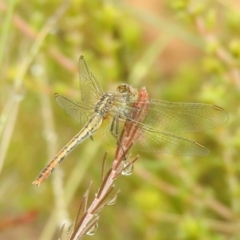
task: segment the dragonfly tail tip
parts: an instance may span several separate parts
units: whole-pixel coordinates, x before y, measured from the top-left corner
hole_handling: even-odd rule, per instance
[[[32,182],[33,185],[40,186],[40,182],[37,180],[36,180]]]

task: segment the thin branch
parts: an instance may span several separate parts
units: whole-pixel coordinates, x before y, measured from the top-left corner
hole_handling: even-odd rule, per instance
[[[98,191],[95,195],[95,197],[89,207],[85,212],[82,217],[79,221],[79,223],[73,230],[69,237],[70,240],[75,240],[80,239],[87,234],[91,235],[96,230],[99,218],[99,212],[107,205],[111,205],[115,203],[119,191],[111,197],[111,194],[114,188],[114,181],[119,177],[121,172],[132,164],[139,158],[135,157],[132,161],[127,162],[127,164],[122,164],[128,161],[129,156],[128,154],[132,146],[140,135],[139,127],[138,122],[142,122],[147,113],[149,103],[148,98],[148,94],[145,88],[142,88],[138,94],[138,98],[137,102],[133,106],[136,111],[131,112],[131,118],[135,121],[127,120],[124,126],[124,130],[123,130],[119,139],[117,148],[115,153],[115,157],[111,167],[104,178]]]
[[[3,132],[1,137],[0,146],[0,172],[1,172],[4,161],[9,145],[12,135],[13,131],[16,121],[20,102],[23,98],[24,94],[23,93],[22,85],[24,77],[28,69],[34,58],[37,54],[45,39],[48,34],[55,25],[59,19],[66,10],[69,4],[69,0],[63,1],[63,3],[49,19],[43,27],[39,33],[38,36],[30,48],[29,52],[23,60],[17,73],[13,85],[11,94],[6,104],[10,110],[3,120],[2,126],[3,124]]]

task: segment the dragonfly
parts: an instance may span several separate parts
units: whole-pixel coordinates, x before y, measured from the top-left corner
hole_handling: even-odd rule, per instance
[[[64,160],[69,153],[77,146],[85,140],[92,137],[99,130],[101,137],[107,141],[117,140],[121,132],[126,121],[132,121],[136,123],[136,120],[131,118],[132,111],[138,111],[134,107],[138,97],[138,91],[133,86],[126,84],[120,84],[115,92],[104,92],[99,82],[89,68],[82,55],[78,62],[81,100],[79,101],[74,101],[59,94],[55,93],[55,98],[57,102],[73,119],[82,124],[82,128],[60,151],[40,173],[33,184],[39,186],[51,173],[60,162]],[[214,127],[222,125],[228,121],[228,113],[223,109],[215,105],[199,103],[190,103],[170,102],[162,100],[148,99],[147,109],[147,113],[142,122],[137,122],[139,131],[138,143],[140,151],[152,151],[180,155],[206,156],[210,151],[198,142],[189,140],[176,135],[187,132],[195,132],[210,129]]]

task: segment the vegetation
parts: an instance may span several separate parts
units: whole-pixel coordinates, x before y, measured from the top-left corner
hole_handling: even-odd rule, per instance
[[[0,111],[0,239],[39,239],[44,240],[61,238],[68,239],[64,232],[81,213],[77,214],[80,204],[84,209],[89,206],[101,184],[103,161],[107,171],[113,163],[115,148],[105,145],[98,136],[88,140],[76,148],[68,157],[39,188],[31,184],[40,171],[69,140],[80,130],[80,126],[76,123],[54,102],[55,92],[79,101],[78,71],[77,67],[79,56],[83,55],[105,91],[114,91],[120,83],[128,83],[139,89],[145,86],[151,98],[180,102],[197,102],[208,103],[220,106],[229,113],[229,121],[226,125],[204,132],[183,135],[183,137],[196,140],[208,148],[211,152],[210,156],[203,157],[170,155],[151,152],[141,153],[132,152],[133,160],[139,153],[132,176],[118,176],[113,192],[117,198],[114,206],[104,206],[98,217],[98,228],[93,236],[84,236],[84,239],[109,239],[186,240],[191,239],[232,240],[239,239],[240,217],[240,188],[238,183],[240,171],[239,155],[240,143],[240,130],[239,126],[240,112],[240,35],[239,26],[240,18],[238,1],[198,1],[194,0],[142,1],[141,5],[134,5],[134,1],[55,1],[0,1]]]

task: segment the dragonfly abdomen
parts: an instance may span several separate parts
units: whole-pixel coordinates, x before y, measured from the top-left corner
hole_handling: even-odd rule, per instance
[[[102,123],[102,116],[96,112],[83,127],[79,133],[73,138],[70,141],[65,147],[61,149],[61,150],[52,160],[42,171],[37,178],[33,183],[33,184],[38,185],[48,177],[58,164],[65,159],[68,154],[72,152],[73,149],[86,139],[95,133],[101,125]]]

